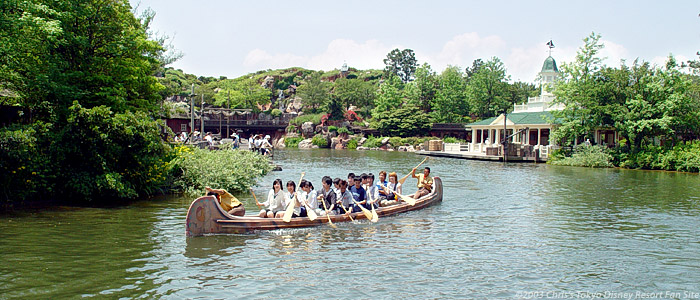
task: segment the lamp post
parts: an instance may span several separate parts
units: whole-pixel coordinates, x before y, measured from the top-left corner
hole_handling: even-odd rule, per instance
[[[196,96],[195,93],[195,87],[194,83],[192,83],[191,90],[190,98],[191,102],[190,109],[191,107],[191,116],[190,133],[190,137],[194,136],[193,135],[194,127],[194,97]]]

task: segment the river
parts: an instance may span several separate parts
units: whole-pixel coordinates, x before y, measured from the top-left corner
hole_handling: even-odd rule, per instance
[[[305,299],[345,298],[409,299],[524,298],[624,297],[626,292],[637,298],[653,293],[690,298],[700,291],[700,177],[696,174],[550,166],[543,164],[507,164],[433,157],[426,164],[444,183],[444,202],[425,209],[369,222],[339,224],[338,228],[323,227],[275,231],[244,235],[225,235],[185,238],[185,213],[192,199],[173,196],[161,197],[118,208],[55,208],[0,216],[0,299],[108,299],[131,298],[158,299],[219,299],[264,298]],[[348,172],[398,171],[401,177],[423,158],[411,153],[316,150],[285,150],[276,152],[276,161],[284,170],[268,174],[254,190],[263,199],[275,178],[297,181],[302,170],[318,189],[322,175],[345,178]],[[256,210],[251,194],[239,194],[249,213]]]

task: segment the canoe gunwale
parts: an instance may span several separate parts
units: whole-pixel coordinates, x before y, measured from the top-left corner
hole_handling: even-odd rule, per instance
[[[320,226],[328,223],[328,218],[323,215],[312,221],[307,217],[294,218],[289,222],[285,222],[280,218],[263,218],[248,215],[240,217],[226,213],[213,196],[202,196],[193,201],[189,207],[186,219],[186,236],[191,237],[209,234],[244,233],[249,233],[261,230],[271,230],[287,228],[298,228]],[[435,183],[433,191],[417,200],[415,205],[411,206],[404,202],[394,205],[375,209],[379,216],[390,216],[414,210],[418,210],[442,201],[442,180],[438,177],[434,177]],[[351,220],[346,214],[331,215],[331,219],[334,223],[347,222]],[[358,220],[367,219],[363,212],[351,213],[352,219]]]

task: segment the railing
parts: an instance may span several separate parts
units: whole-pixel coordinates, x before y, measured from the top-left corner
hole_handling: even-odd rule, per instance
[[[233,126],[282,126],[286,127],[289,123],[278,120],[232,120],[228,121],[222,120],[221,122],[218,120],[210,120],[204,122],[205,126],[210,127],[218,127],[219,125],[226,126],[226,125]]]
[[[465,130],[465,124],[459,123],[435,123],[431,126],[433,130]]]

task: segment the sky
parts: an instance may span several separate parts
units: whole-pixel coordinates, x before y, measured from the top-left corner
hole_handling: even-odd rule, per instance
[[[384,69],[383,60],[392,49],[413,49],[419,64],[428,63],[438,74],[450,65],[463,69],[470,66],[475,59],[487,60],[495,56],[502,60],[512,81],[533,82],[549,54],[548,41],[553,40],[552,55],[559,64],[573,60],[584,39],[593,32],[600,34],[605,47],[601,52],[605,65],[617,67],[624,59],[629,66],[636,58],[663,66],[670,53],[679,61],[698,58],[696,52],[700,50],[700,1],[605,0],[568,1],[443,1],[439,0],[421,1],[319,1],[167,0],[129,0],[140,12],[149,7],[157,13],[151,27],[156,34],[171,36],[171,44],[185,56],[170,66],[195,75],[234,78],[261,70],[295,67],[326,71],[340,68],[344,62],[357,69]]]

